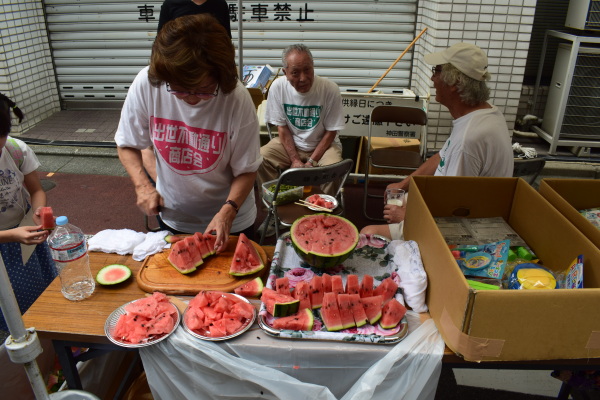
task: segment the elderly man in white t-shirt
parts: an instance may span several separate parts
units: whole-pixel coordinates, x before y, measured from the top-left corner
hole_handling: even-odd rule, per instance
[[[512,177],[514,160],[510,136],[505,118],[499,109],[488,102],[490,91],[485,82],[490,79],[487,56],[480,47],[467,43],[458,43],[443,51],[429,54],[424,57],[426,63],[434,65],[432,79],[436,93],[435,99],[447,108],[454,119],[450,136],[441,150],[420,166],[412,175],[459,176]],[[393,239],[401,239],[406,205],[402,206],[386,205],[384,209],[384,218],[389,224],[367,226],[360,231],[365,234],[377,234]],[[400,182],[391,184],[386,187],[408,190],[409,177]]]
[[[280,170],[290,168],[307,168],[333,164],[342,161],[342,147],[337,132],[345,127],[344,122],[341,95],[337,84],[325,78],[315,75],[313,57],[307,46],[300,44],[289,45],[283,52],[282,61],[284,76],[275,80],[269,90],[265,119],[267,123],[277,126],[278,135],[260,148],[263,161],[258,171],[258,181],[259,187],[265,182],[277,179]],[[267,236],[274,234],[274,226],[267,230]],[[268,228],[261,225],[261,229]]]

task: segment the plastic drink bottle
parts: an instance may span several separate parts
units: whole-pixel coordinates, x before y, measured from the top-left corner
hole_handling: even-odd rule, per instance
[[[76,301],[85,299],[93,293],[95,288],[95,282],[91,274],[89,263],[89,256],[87,250],[87,245],[85,236],[79,228],[69,223],[67,216],[61,216],[56,218],[56,227],[47,239],[61,282],[61,291],[67,299]]]

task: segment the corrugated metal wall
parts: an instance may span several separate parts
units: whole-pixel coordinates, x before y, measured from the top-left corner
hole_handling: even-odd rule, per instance
[[[268,63],[276,69],[281,66],[280,55],[286,45],[301,42],[310,47],[314,55],[317,74],[330,78],[344,90],[352,89],[368,91],[415,37],[416,0],[344,1],[272,1],[248,2],[243,4],[243,64],[251,65]],[[45,0],[47,20],[63,108],[105,108],[111,105],[120,106],[136,73],[147,64],[155,34],[162,2],[123,2],[92,0],[63,1],[59,0]],[[412,51],[407,53],[377,87],[387,93],[399,88],[410,88]],[[229,1],[233,41],[237,49],[239,12],[237,2]]]

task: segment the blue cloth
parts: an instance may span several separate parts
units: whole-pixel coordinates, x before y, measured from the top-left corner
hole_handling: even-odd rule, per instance
[[[23,265],[21,251],[21,247],[20,243],[12,242],[10,243],[0,243],[0,253],[4,262],[19,307],[22,314],[26,312],[30,307],[57,275],[54,263],[48,246],[45,242],[36,246],[36,248],[25,266]],[[3,315],[0,315],[0,330],[8,331],[8,328]]]

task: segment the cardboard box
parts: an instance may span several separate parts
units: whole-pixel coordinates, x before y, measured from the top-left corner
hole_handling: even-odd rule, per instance
[[[417,139],[412,139],[404,138],[400,139],[396,138],[372,137],[370,144],[367,137],[363,137],[359,154],[359,162],[356,167],[357,173],[364,173],[366,170],[367,158],[367,148],[374,149],[388,148],[392,150],[397,149],[418,152],[420,151],[420,141]],[[407,175],[414,171],[408,169],[404,170],[387,168],[379,168],[370,166],[369,174],[390,175]]]
[[[570,221],[600,249],[600,230],[578,212],[580,210],[600,207],[600,180],[582,179],[551,179],[545,178],[540,182],[539,193],[545,198],[563,215]]]
[[[468,361],[501,361],[600,358],[600,250],[546,200],[521,178],[494,178],[418,176],[411,179],[404,230],[405,240],[414,240],[418,243],[428,278],[427,303],[431,314],[448,347]],[[448,248],[433,217],[463,216],[475,218],[502,217],[540,258],[544,266],[554,271],[563,271],[577,255],[584,254],[584,289],[526,290],[477,290],[470,288]]]

